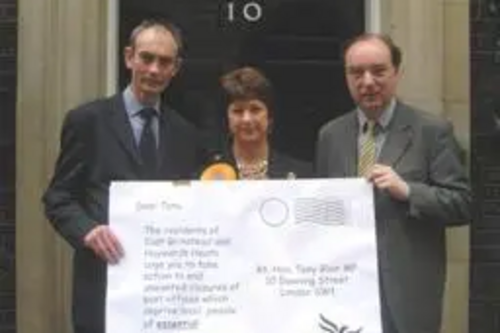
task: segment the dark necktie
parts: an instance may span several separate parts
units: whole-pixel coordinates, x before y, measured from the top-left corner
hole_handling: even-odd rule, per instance
[[[153,131],[153,118],[157,116],[157,112],[152,108],[146,108],[140,111],[140,117],[144,120],[144,124],[141,135],[139,145],[139,149],[143,165],[143,177],[146,179],[155,179],[157,172],[157,165],[158,161],[157,152],[157,146],[154,132]]]

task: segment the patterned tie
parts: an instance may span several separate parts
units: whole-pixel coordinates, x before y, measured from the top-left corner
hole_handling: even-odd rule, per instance
[[[139,149],[141,157],[143,164],[143,175],[145,179],[155,179],[157,172],[157,148],[156,139],[154,134],[152,125],[153,123],[153,119],[157,114],[156,110],[150,108],[146,108],[140,111],[140,116],[144,121],[144,125],[142,131],[139,144]]]
[[[358,176],[362,177],[367,176],[369,171],[376,161],[376,153],[375,130],[376,124],[373,120],[368,120],[365,125],[366,127],[365,132],[360,145],[358,155]]]

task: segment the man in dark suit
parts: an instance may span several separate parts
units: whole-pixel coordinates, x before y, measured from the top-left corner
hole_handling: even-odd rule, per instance
[[[124,254],[119,240],[107,224],[109,186],[111,181],[126,180],[173,180],[190,178],[198,168],[198,143],[196,130],[174,111],[162,104],[160,96],[179,69],[180,63],[181,37],[177,28],[168,22],[146,21],[132,31],[129,45],[125,50],[125,62],[132,75],[130,85],[122,92],[111,97],[91,102],[68,112],[62,129],[60,154],[56,163],[54,175],[43,199],[47,216],[55,228],[74,247],[73,324],[75,333],[104,333],[104,323],[107,264],[117,263]]]
[[[445,278],[445,226],[469,223],[470,216],[470,190],[461,160],[459,150],[450,125],[447,121],[404,104],[394,97],[400,74],[401,52],[388,36],[376,34],[364,34],[349,42],[344,51],[346,78],[350,93],[357,106],[355,110],[327,123],[320,131],[317,144],[316,168],[319,177],[349,177],[364,176],[374,185],[376,224],[380,278],[382,318],[384,333],[438,333],[440,328],[442,301]]]

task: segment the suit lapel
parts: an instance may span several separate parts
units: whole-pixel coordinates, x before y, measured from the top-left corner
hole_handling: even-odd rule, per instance
[[[111,109],[108,115],[108,122],[114,134],[118,139],[124,148],[139,165],[141,161],[139,154],[134,138],[131,127],[130,122],[127,116],[124,103],[121,94],[118,94],[111,98]]]
[[[350,117],[347,119],[348,125],[343,127],[343,131],[342,135],[338,139],[338,144],[345,148],[341,149],[343,157],[344,162],[343,169],[344,167],[343,174],[347,177],[356,177],[357,173],[357,165],[358,143],[358,123],[357,118],[355,112],[350,112]]]
[[[172,144],[175,137],[174,133],[171,133],[176,129],[172,125],[172,120],[169,111],[167,107],[162,107],[161,114],[159,118],[159,144],[158,155],[159,167],[162,173],[169,174],[172,168],[172,163],[169,159],[175,158]]]
[[[386,140],[382,148],[379,158],[379,162],[383,164],[395,167],[401,158],[408,149],[412,142],[413,132],[411,114],[404,105],[398,102],[394,114],[393,119],[390,125]]]
[[[167,115],[166,116],[166,111],[163,107],[159,118],[158,128],[159,132],[159,135],[158,160],[161,171],[165,166],[166,168],[166,161],[164,160],[166,156],[165,150],[168,149],[168,144],[169,140],[166,138],[168,131],[167,127],[168,123],[166,119]]]
[[[281,160],[274,151],[270,150],[269,152],[268,163],[268,176],[270,179],[279,178],[285,178],[280,173],[284,171],[284,166],[281,165]]]

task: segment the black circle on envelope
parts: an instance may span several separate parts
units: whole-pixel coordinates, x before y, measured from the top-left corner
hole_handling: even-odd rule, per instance
[[[289,209],[286,203],[279,199],[275,198],[271,198],[264,201],[261,206],[260,210],[260,214],[263,222],[272,227],[277,227],[283,225],[286,221],[288,217],[289,213]]]

